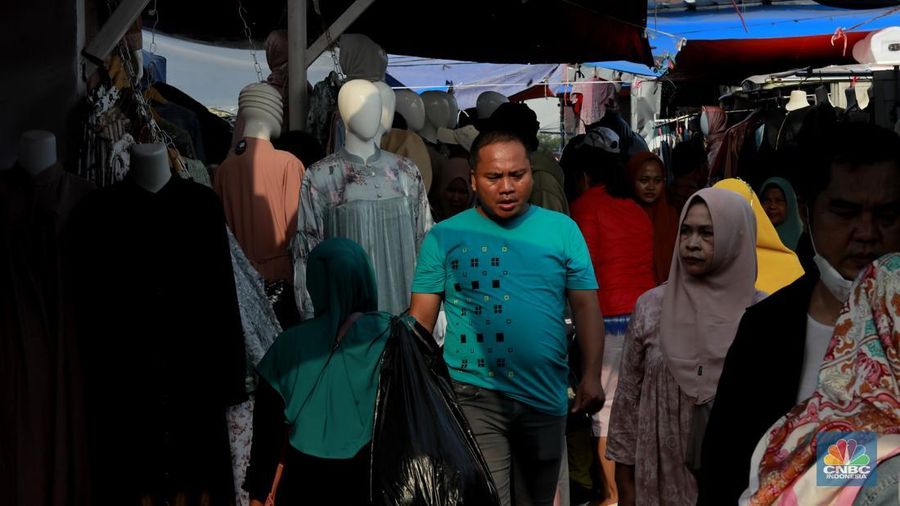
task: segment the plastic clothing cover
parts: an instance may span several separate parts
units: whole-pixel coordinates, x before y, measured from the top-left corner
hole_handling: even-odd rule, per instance
[[[388,505],[431,505],[435,506],[499,504],[499,498],[489,470],[453,392],[447,366],[443,359],[442,351],[428,332],[412,318],[395,318],[391,325],[391,335],[384,351],[381,379],[376,400],[372,457],[372,486],[374,503]]]

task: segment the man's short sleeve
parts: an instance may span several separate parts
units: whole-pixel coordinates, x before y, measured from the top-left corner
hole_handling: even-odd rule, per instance
[[[435,229],[433,229],[425,236],[420,249],[412,289],[412,293],[444,293],[446,280],[445,254],[440,245]]]
[[[565,247],[567,272],[566,283],[566,289],[571,290],[594,290],[599,289],[593,268],[591,258],[585,240],[578,227],[572,220],[567,220],[567,234]]]

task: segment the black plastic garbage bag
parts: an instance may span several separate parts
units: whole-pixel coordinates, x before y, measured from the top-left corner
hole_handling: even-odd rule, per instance
[[[411,318],[394,318],[389,340],[384,351],[380,384],[376,401],[372,455],[372,490],[374,503],[388,505],[488,505],[499,504],[497,492],[489,471],[469,426],[456,400],[442,353],[430,333]]]

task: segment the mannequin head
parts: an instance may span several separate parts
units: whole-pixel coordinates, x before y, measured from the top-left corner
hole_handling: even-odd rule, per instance
[[[449,125],[451,112],[449,102],[443,97],[447,93],[436,91],[425,91],[421,96],[424,106],[426,119],[425,124],[419,133],[425,139],[433,143],[437,141],[437,129],[441,127],[446,127]]]
[[[350,153],[365,159],[373,155],[376,151],[374,140],[382,126],[382,102],[378,87],[368,80],[358,79],[346,82],[341,88],[338,95],[338,108],[346,129],[346,138],[345,147]]]
[[[18,154],[18,164],[30,174],[33,176],[45,170],[57,162],[56,141],[55,135],[48,131],[38,130],[30,130],[23,133],[20,138]]]
[[[448,93],[444,93],[444,97],[448,104],[450,115],[448,119],[448,123],[446,125],[447,128],[453,129],[457,128],[459,120],[459,114],[460,112],[457,100],[454,96]]]
[[[283,101],[282,96],[276,88],[266,83],[254,83],[244,87],[240,93],[238,103],[239,107],[238,114],[239,118],[243,120],[244,128],[241,136],[269,140],[280,137],[283,126]]]
[[[706,110],[703,110],[700,117],[700,129],[704,136],[709,135],[709,120],[708,115]]]
[[[478,119],[483,120],[488,119],[499,106],[504,103],[508,103],[509,99],[505,96],[495,91],[485,91],[478,96],[476,102],[476,108]]]
[[[168,153],[164,143],[149,143],[147,144],[136,144],[131,147],[131,166],[128,176],[134,183],[152,193],[158,192],[171,179],[171,170],[169,164]]]
[[[397,113],[401,114],[406,121],[409,131],[418,132],[424,127],[426,121],[425,106],[421,96],[409,89],[400,89],[395,92],[396,104],[395,109]]]
[[[377,81],[373,83],[378,89],[381,100],[382,108],[382,112],[379,132],[376,136],[375,140],[375,144],[380,146],[382,137],[384,133],[390,130],[393,124],[394,116],[396,105],[396,97],[392,88],[383,81]]]

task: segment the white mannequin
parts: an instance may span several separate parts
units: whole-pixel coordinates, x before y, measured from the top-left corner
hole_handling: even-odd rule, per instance
[[[395,92],[396,104],[395,111],[401,114],[406,121],[408,130],[417,133],[422,130],[426,122],[425,106],[421,96],[409,89],[400,89]]]
[[[376,146],[381,146],[381,141],[384,134],[391,130],[393,123],[396,106],[396,97],[393,89],[383,81],[377,81],[373,83],[378,89],[381,98],[382,106],[382,112],[380,126],[379,130],[374,140]]]
[[[485,91],[478,96],[476,102],[476,108],[478,119],[484,120],[488,119],[501,104],[510,102],[507,96],[495,91]]]
[[[458,125],[460,112],[457,100],[454,96],[448,93],[444,93],[442,92],[446,101],[447,101],[449,108],[450,114],[446,128],[452,129],[456,129]]]
[[[709,132],[709,122],[706,110],[701,113],[700,121],[700,125],[701,131],[704,136],[708,136]]]
[[[283,101],[282,96],[277,89],[266,83],[253,83],[243,88],[240,93],[238,102],[239,106],[238,116],[243,124],[243,137],[251,137],[270,141],[276,138],[280,137],[283,126]]]
[[[338,109],[345,125],[346,137],[344,148],[350,153],[366,160],[381,150],[375,144],[374,140],[381,127],[382,109],[381,96],[376,85],[367,80],[358,79],[346,82],[341,88],[338,95]]]
[[[808,101],[806,92],[802,90],[793,90],[791,92],[789,101],[786,105],[784,109],[790,112],[811,106]]]
[[[451,111],[449,102],[443,97],[447,93],[436,91],[425,91],[421,96],[425,108],[426,118],[425,124],[422,129],[418,132],[421,137],[427,141],[433,144],[437,142],[437,130],[441,127],[449,127]]]
[[[18,164],[33,177],[57,163],[56,140],[54,134],[48,131],[38,130],[30,130],[23,133],[20,138],[18,154]]]
[[[171,178],[171,170],[169,164],[168,153],[164,143],[151,143],[149,144],[134,144],[131,149],[131,166],[128,176],[135,184],[152,193],[156,193],[165,186]]]

